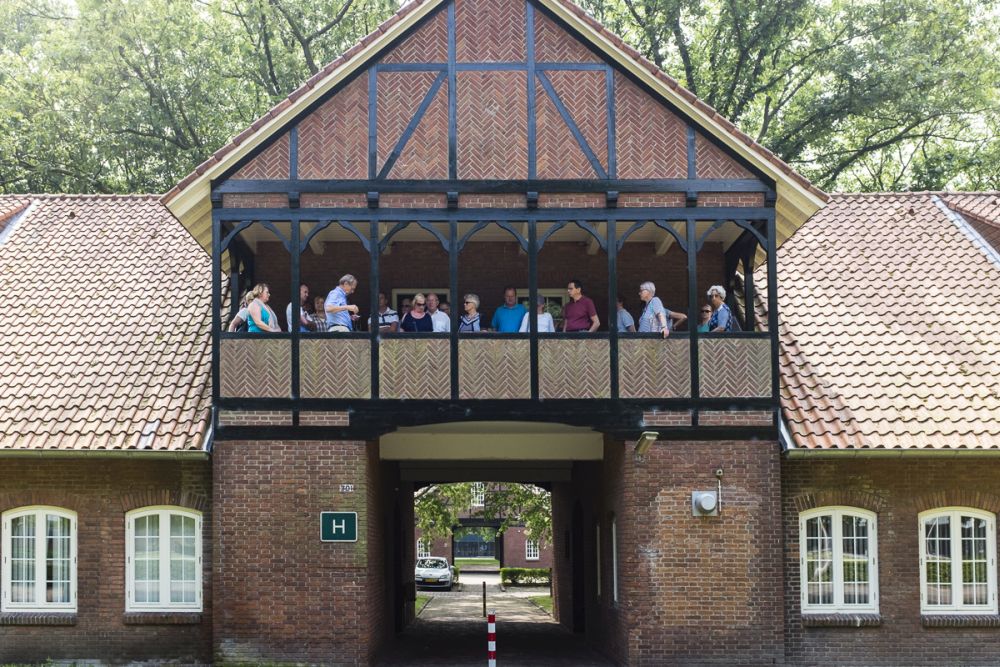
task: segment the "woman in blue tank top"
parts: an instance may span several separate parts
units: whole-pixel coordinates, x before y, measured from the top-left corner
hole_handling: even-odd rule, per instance
[[[251,292],[253,299],[248,308],[249,318],[247,322],[247,329],[249,333],[263,333],[276,331],[276,319],[270,309],[266,304],[270,296],[269,288],[266,284],[262,283],[255,286]]]

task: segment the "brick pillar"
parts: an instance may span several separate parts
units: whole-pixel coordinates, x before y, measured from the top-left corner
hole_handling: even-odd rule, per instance
[[[772,442],[657,442],[640,462],[633,456],[634,443],[610,442],[605,445],[602,524],[602,595],[599,607],[602,650],[628,665],[696,664],[723,664],[768,665],[783,663],[782,552],[779,444]],[[691,509],[691,491],[716,489],[715,469],[724,469],[721,517],[693,517]],[[614,515],[617,524],[619,603],[611,602],[610,516]]]
[[[215,526],[214,577],[214,650],[218,660],[233,661],[315,662],[349,664],[369,664],[382,637],[384,621],[382,521],[377,507],[382,491],[376,444],[342,441],[217,441],[213,457]],[[324,543],[320,541],[320,511],[357,511],[359,526],[357,543]],[[341,484],[353,484],[353,491],[341,491]]]

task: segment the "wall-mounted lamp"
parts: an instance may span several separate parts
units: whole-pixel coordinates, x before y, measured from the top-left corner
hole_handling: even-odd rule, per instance
[[[659,437],[659,433],[652,431],[643,431],[635,445],[634,452],[636,456],[643,456],[651,446]]]

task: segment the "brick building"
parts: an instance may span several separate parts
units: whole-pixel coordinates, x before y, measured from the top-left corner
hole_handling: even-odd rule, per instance
[[[621,664],[885,665],[994,664],[1000,651],[996,515],[1000,508],[1000,381],[998,195],[935,193],[827,196],[566,0],[416,0],[305,84],[163,196],[0,196],[0,286],[17,326],[0,328],[4,386],[0,393],[0,663],[42,660],[296,662],[366,664],[412,619],[413,491],[432,482],[481,480],[543,483],[552,489],[554,589],[558,621]],[[325,294],[348,272],[360,279],[350,301],[361,310],[353,333],[243,333],[226,331],[243,288],[268,281],[278,321],[300,281]],[[592,333],[545,333],[530,316],[526,332],[459,333],[459,304],[474,292],[487,319],[501,304],[505,284],[559,312],[570,279],[581,278],[601,324]],[[709,286],[722,284],[741,331],[713,334],[682,323],[669,335],[618,331],[614,296],[622,291],[639,320],[638,287],[651,280],[666,307],[696,323]],[[422,290],[446,294],[453,307],[450,333],[379,333],[377,292],[395,303]],[[320,512],[357,513],[357,541],[321,541]]]

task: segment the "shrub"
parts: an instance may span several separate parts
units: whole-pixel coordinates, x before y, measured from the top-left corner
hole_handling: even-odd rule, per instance
[[[527,585],[549,585],[551,578],[551,568],[501,568],[500,571],[501,580],[504,585],[516,586]]]

